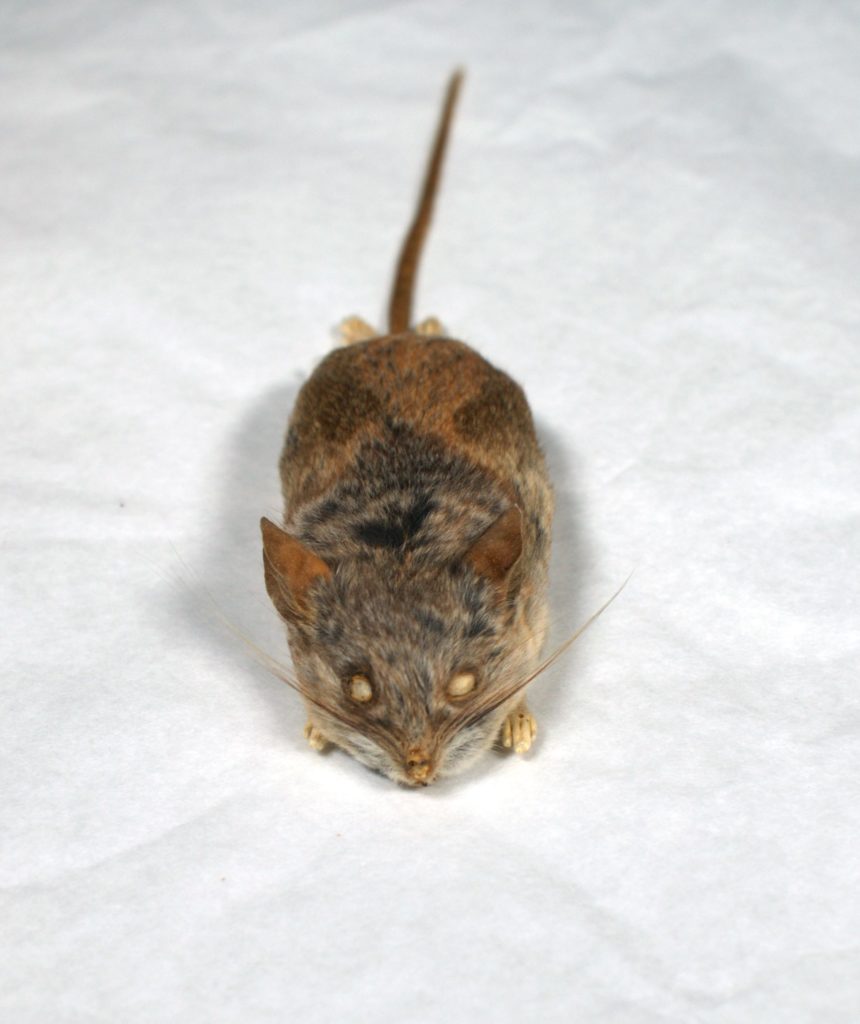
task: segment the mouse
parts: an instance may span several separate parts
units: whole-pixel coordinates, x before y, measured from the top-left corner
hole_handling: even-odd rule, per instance
[[[261,519],[264,579],[267,594],[285,625],[293,669],[289,682],[303,697],[308,716],[304,737],[316,751],[333,745],[399,785],[421,788],[464,771],[496,744],[525,755],[536,741],[537,723],[526,702],[526,689],[539,671],[548,621],[547,587],[554,503],[552,484],[527,399],[521,386],[467,343],[449,335],[435,316],[413,322],[413,292],[420,258],[432,216],[453,116],[463,82],[462,69],[449,79],[414,215],[399,253],[390,294],[387,329],[377,330],[357,316],[341,323],[341,344],[322,359],[297,393],[278,466],[284,505],[283,522]]]

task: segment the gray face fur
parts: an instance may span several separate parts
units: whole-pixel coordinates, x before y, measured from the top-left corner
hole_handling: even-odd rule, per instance
[[[367,765],[396,781],[415,785],[408,772],[409,760],[417,754],[429,760],[428,776],[421,783],[465,769],[494,742],[511,700],[480,715],[481,709],[528,674],[533,653],[529,627],[504,595],[467,565],[429,566],[409,572],[381,553],[376,556],[339,565],[330,578],[314,583],[312,621],[290,623],[290,644],[299,679],[333,714],[314,704],[310,714],[325,735]],[[475,674],[476,686],[470,694],[453,698],[446,692],[453,675],[466,670]],[[355,702],[350,693],[349,679],[358,672],[370,678],[374,698],[366,703]]]

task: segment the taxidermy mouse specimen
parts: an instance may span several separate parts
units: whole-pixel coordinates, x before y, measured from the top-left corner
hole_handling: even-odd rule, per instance
[[[530,749],[537,726],[525,703],[525,687],[549,662],[538,661],[547,627],[547,571],[553,510],[553,492],[523,389],[462,342],[450,339],[435,317],[411,326],[413,284],[437,189],[449,128],[462,78],[459,71],[450,80],[415,216],[400,253],[390,300],[388,332],[381,334],[356,317],[341,325],[342,345],[323,359],[298,394],[279,464],[285,510],[283,527],[262,518],[265,586],[286,627],[296,676],[288,681],[302,694],[310,717],[304,733],[313,749],[331,742],[396,782],[419,787],[467,768],[497,740],[521,754]]]

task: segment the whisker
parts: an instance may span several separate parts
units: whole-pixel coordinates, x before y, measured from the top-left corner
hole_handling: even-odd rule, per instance
[[[560,612],[552,612],[547,616],[545,624],[540,628],[530,632],[520,639],[512,646],[505,649],[508,654],[516,653],[531,642],[542,633],[548,636],[553,633],[556,627],[561,620]]]
[[[476,707],[464,709],[461,721],[454,720],[458,729],[475,724],[518,693],[557,661],[607,609],[623,591],[633,574],[632,571],[618,589],[567,639],[561,644],[525,678],[508,687],[500,693],[489,694],[487,700]]]
[[[197,586],[208,602],[210,610],[219,622],[224,627],[243,644],[247,652],[260,664],[281,681],[287,684],[308,702],[326,714],[350,728],[357,728],[357,723],[336,708],[321,700],[282,663],[255,642],[226,615],[210,591],[185,561],[171,542],[175,554],[187,574],[194,578]]]
[[[247,649],[263,667],[302,696],[306,701],[334,719],[351,728],[356,728],[357,723],[338,709],[319,698],[296,676],[290,673],[286,667],[248,637],[224,615],[213,598],[209,595],[215,613],[223,625],[244,644]]]

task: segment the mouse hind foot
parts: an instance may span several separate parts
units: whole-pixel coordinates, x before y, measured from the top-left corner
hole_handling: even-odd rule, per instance
[[[425,319],[418,324],[415,329],[416,333],[422,336],[426,336],[445,337],[447,333],[441,322],[435,317],[432,316]]]
[[[500,738],[503,746],[513,750],[518,754],[524,754],[529,751],[537,735],[537,722],[523,701],[517,708],[506,716],[501,729]]]
[[[380,336],[379,332],[359,316],[350,316],[343,319],[336,329],[337,338],[342,345],[346,346],[369,340]]]
[[[337,339],[341,345],[347,346],[370,340],[382,336],[380,332],[359,316],[349,316],[342,320],[335,330]],[[435,317],[428,317],[421,321],[414,329],[414,333],[423,337],[446,337],[446,331],[441,322]]]

